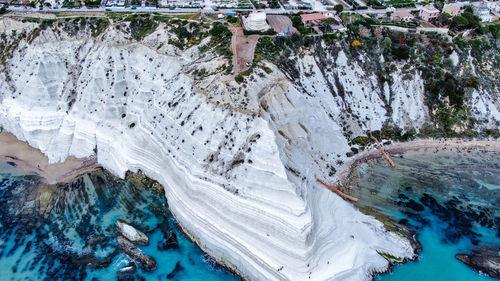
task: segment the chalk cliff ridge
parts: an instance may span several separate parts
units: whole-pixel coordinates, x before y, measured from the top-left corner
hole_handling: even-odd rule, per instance
[[[411,258],[415,255],[408,240],[386,230],[381,222],[360,212],[350,204],[315,182],[317,177],[334,182],[352,151],[351,139],[369,129],[378,130],[388,122],[406,130],[420,129],[431,120],[425,102],[424,83],[418,72],[410,79],[402,79],[402,71],[394,70],[391,86],[366,68],[362,57],[354,58],[344,49],[320,56],[313,53],[297,56],[294,68],[277,66],[267,61],[263,62],[270,71],[258,70],[241,84],[222,71],[229,62],[212,52],[203,52],[196,46],[181,50],[166,42],[175,36],[162,24],[140,41],[133,40],[123,28],[112,24],[96,37],[88,27],[70,32],[56,26],[38,31],[37,36],[29,37],[39,24],[5,18],[0,21],[0,33],[7,34],[6,44],[17,41],[0,74],[0,127],[44,152],[52,162],[63,161],[67,156],[88,157],[96,154],[101,165],[122,178],[127,171],[140,171],[163,184],[170,209],[184,230],[210,255],[250,280],[369,280],[374,273],[386,270],[389,263],[379,252],[402,258]],[[498,88],[488,91],[479,89],[472,92],[478,119],[485,120],[485,127],[498,128]],[[199,44],[208,44],[208,37]]]

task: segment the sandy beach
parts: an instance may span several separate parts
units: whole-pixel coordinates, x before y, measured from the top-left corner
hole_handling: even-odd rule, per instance
[[[475,140],[453,139],[419,139],[407,142],[396,142],[383,146],[385,151],[392,157],[397,157],[401,155],[405,155],[415,153],[427,153],[432,152],[436,153],[440,151],[450,151],[458,153],[465,153],[475,151],[489,151],[500,152],[500,140]],[[376,145],[371,145],[364,150],[353,157],[347,162],[343,166],[340,173],[337,176],[337,180],[336,181],[339,187],[343,189],[348,186],[351,175],[355,167],[361,163],[371,160],[382,158],[384,157]]]
[[[43,177],[49,185],[62,182],[67,182],[78,176],[101,167],[97,162],[97,157],[83,159],[72,157],[68,157],[64,162],[49,164],[48,159],[41,151],[32,147],[24,141],[20,141],[13,134],[2,132],[0,135],[0,161],[8,161],[16,164],[22,171],[27,172],[35,173]],[[459,153],[475,151],[495,151],[500,152],[500,140],[477,140],[447,139],[443,140],[437,139],[420,139],[407,142],[397,142],[382,146],[392,157],[413,153],[423,153],[443,151],[453,151]],[[357,154],[342,166],[336,180],[337,186],[343,188],[348,185],[351,174],[355,167],[361,163],[371,160],[382,158],[382,154],[375,144],[374,144]]]
[[[81,159],[73,157],[68,157],[64,162],[60,163],[49,164],[48,159],[41,151],[32,147],[25,142],[18,140],[13,134],[1,132],[0,135],[0,161],[9,161],[7,162],[15,163],[18,168],[25,172],[38,174],[45,179],[46,183],[53,184],[70,181],[78,176],[99,168],[100,166],[97,162],[97,158],[89,158]]]

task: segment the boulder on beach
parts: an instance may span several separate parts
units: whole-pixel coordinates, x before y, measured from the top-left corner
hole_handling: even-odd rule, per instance
[[[455,256],[456,258],[475,270],[479,271],[490,276],[494,278],[500,279],[500,248],[495,251],[483,249],[473,250],[473,253],[469,254],[458,254]]]
[[[138,230],[124,221],[122,220],[118,220],[115,222],[115,226],[119,233],[130,241],[136,244],[141,245],[147,245],[149,244],[149,240],[146,234]]]
[[[126,254],[130,258],[136,262],[140,264],[144,271],[152,271],[157,268],[157,264],[154,258],[150,256],[146,255],[134,244],[122,236],[118,236],[117,239],[120,250]]]

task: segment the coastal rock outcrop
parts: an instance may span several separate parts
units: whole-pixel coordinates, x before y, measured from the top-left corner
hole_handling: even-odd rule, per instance
[[[120,250],[123,252],[133,260],[140,264],[144,271],[152,271],[157,268],[157,264],[154,258],[150,256],[144,254],[139,248],[122,236],[117,236],[117,240]]]
[[[115,226],[117,230],[122,236],[126,238],[131,242],[140,245],[147,245],[149,244],[149,240],[146,234],[145,234],[139,230],[138,230],[124,221],[122,220],[118,220],[115,222]]]
[[[500,249],[496,249],[495,251],[483,249],[478,249],[469,254],[457,254],[455,257],[475,270],[482,272],[494,278],[500,279]]]

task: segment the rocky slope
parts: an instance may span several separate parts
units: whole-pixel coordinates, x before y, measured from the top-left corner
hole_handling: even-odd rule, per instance
[[[77,29],[66,28],[63,24],[37,29],[38,24],[3,18],[0,23],[4,47],[11,45],[0,75],[0,126],[45,153],[53,163],[70,156],[87,157],[97,153],[99,163],[122,178],[127,170],[141,171],[163,184],[170,208],[185,231],[209,254],[250,280],[368,280],[374,272],[385,271],[389,263],[379,252],[402,258],[414,257],[413,249],[407,240],[385,230],[382,223],[357,211],[354,207],[316,183],[316,178],[334,181],[352,152],[349,141],[369,129],[378,130],[387,120],[403,129],[419,129],[432,121],[425,103],[424,82],[418,70],[408,79],[401,79],[407,71],[403,69],[392,71],[392,83],[382,82],[370,66],[370,57],[354,57],[342,48],[323,54],[307,52],[295,57],[293,66],[277,65],[265,61],[241,84],[222,72],[229,62],[211,51],[201,52],[198,45],[182,50],[167,42],[177,39],[167,24],[161,23],[154,31],[139,42],[131,38],[126,23],[112,24],[99,34],[87,24]],[[476,118],[491,128],[497,128],[500,118],[497,87],[474,90],[470,102]],[[200,42],[201,46],[209,44],[209,37]]]

